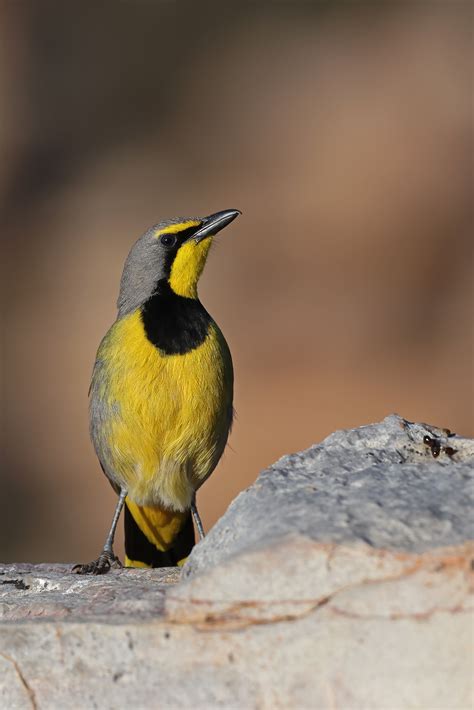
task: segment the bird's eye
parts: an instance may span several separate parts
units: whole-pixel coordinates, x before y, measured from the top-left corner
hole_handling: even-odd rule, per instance
[[[173,247],[176,243],[177,239],[175,235],[169,234],[165,234],[160,237],[160,242],[167,247]]]

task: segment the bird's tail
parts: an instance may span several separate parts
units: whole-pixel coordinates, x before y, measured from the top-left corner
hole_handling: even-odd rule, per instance
[[[181,566],[189,554],[195,543],[194,531],[191,511],[181,512],[166,511],[154,506],[139,506],[127,497],[125,503],[125,566],[130,567],[162,567]]]

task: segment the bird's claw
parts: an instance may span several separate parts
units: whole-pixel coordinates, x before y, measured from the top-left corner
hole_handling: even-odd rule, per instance
[[[89,563],[76,565],[72,568],[72,572],[78,574],[85,575],[87,574],[98,575],[107,573],[111,568],[122,568],[123,566],[118,557],[112,552],[104,550],[97,559]]]

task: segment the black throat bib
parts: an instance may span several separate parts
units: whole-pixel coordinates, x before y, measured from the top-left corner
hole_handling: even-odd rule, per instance
[[[185,354],[193,350],[203,343],[208,334],[212,319],[198,299],[188,298],[176,294],[171,288],[167,280],[160,280],[153,294],[141,308],[141,316],[147,338],[154,346],[167,355]]]

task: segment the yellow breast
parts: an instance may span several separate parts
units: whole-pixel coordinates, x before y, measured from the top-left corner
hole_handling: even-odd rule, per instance
[[[214,469],[224,449],[231,423],[233,379],[231,356],[224,338],[216,324],[212,322],[207,337],[201,345],[184,354],[164,355],[146,337],[139,311],[118,320],[108,332],[99,349],[91,387],[91,433],[100,460],[107,474],[117,485],[127,485],[130,498],[140,505],[161,505],[176,510],[189,509],[192,494]]]

